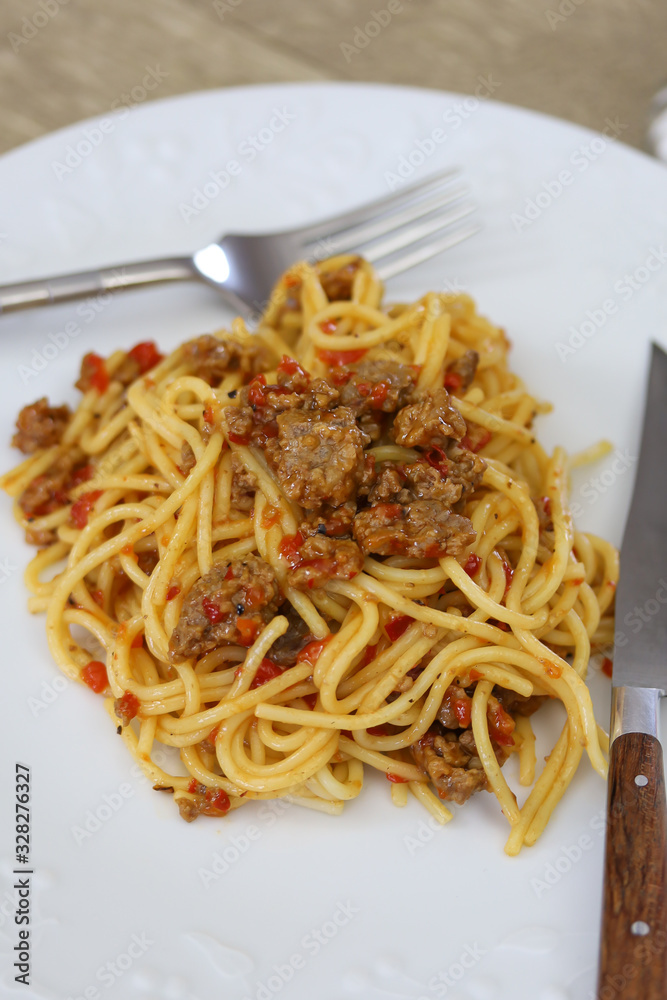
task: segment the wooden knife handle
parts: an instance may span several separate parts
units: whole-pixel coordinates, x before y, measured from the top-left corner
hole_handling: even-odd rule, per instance
[[[627,733],[616,738],[611,747],[605,856],[600,968],[596,1000],[667,1000],[667,856],[665,787],[662,746],[656,737],[640,733]]]

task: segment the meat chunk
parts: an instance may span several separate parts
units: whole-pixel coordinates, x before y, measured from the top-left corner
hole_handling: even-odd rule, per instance
[[[474,379],[479,360],[479,355],[477,351],[473,350],[468,350],[464,354],[449,365],[446,370],[445,379],[445,387],[454,392],[467,390]]]
[[[299,653],[313,638],[306,623],[290,604],[285,604],[277,612],[287,617],[289,624],[288,630],[273,643],[270,652],[270,659],[279,666],[288,667],[293,666]]]
[[[331,579],[349,580],[361,572],[364,558],[359,548],[353,541],[334,539],[318,533],[306,539],[299,548],[293,561],[295,565],[288,573],[288,583],[298,589],[305,590],[322,587]]]
[[[481,481],[486,465],[482,457],[452,441],[447,450],[446,457],[446,474],[447,482],[460,487],[461,491],[460,495],[463,500],[474,491]]]
[[[194,374],[213,386],[217,386],[228,372],[238,372],[243,376],[253,375],[269,366],[270,352],[259,338],[251,336],[242,340],[237,340],[230,337],[220,338],[209,335],[202,335],[184,345],[184,359]]]
[[[352,296],[352,290],[354,279],[359,267],[360,259],[356,258],[336,270],[325,271],[319,274],[320,281],[329,301],[350,300]]]
[[[462,488],[460,484],[442,476],[438,470],[424,461],[419,461],[399,467],[389,463],[381,470],[376,483],[369,493],[369,503],[392,502],[402,504],[421,499],[436,500],[450,506],[461,498]]]
[[[73,471],[74,461],[70,454],[65,453],[59,456],[46,472],[36,477],[30,482],[20,498],[19,505],[26,515],[34,517],[44,516],[66,505],[69,501],[67,489]]]
[[[355,500],[350,500],[335,508],[325,504],[320,508],[308,513],[306,519],[300,523],[299,530],[304,538],[317,533],[336,538],[351,534],[353,521],[357,511],[357,505]]]
[[[302,370],[305,380],[299,376],[287,376],[278,368],[278,384],[268,384],[264,375],[260,374],[238,392],[238,402],[236,406],[226,407],[224,412],[231,443],[252,444],[266,449],[269,442],[278,436],[277,417],[285,412],[295,410],[315,411],[328,409],[339,397],[339,391],[323,379],[310,381],[310,377]]]
[[[355,494],[357,486],[364,476],[365,468],[363,448],[370,440],[357,425],[352,411],[345,407],[338,407],[330,411],[289,411],[278,416],[278,448],[269,455],[281,484],[288,497],[310,510],[316,509],[326,502],[336,508]]]
[[[538,695],[524,696],[511,690],[497,687],[495,687],[493,692],[498,701],[510,715],[529,716],[535,712],[548,700],[548,696],[544,695]]]
[[[351,378],[341,387],[341,404],[350,407],[358,416],[369,411],[394,412],[408,403],[412,395],[416,379],[416,370],[399,362],[388,360],[365,360],[346,370],[352,373]]]
[[[473,735],[467,732],[461,734],[450,732],[443,736],[430,731],[414,744],[410,749],[415,762],[430,779],[441,799],[454,801],[457,805],[462,805],[476,792],[488,787],[486,775],[476,754],[470,752],[469,741],[464,741],[464,736]]]
[[[25,454],[32,454],[38,450],[48,448],[59,443],[71,417],[71,412],[68,406],[54,407],[50,406],[46,397],[42,397],[34,403],[23,408],[20,412],[16,422],[17,430],[12,439],[12,445],[20,450]]]
[[[249,511],[253,508],[256,489],[258,484],[256,476],[246,468],[237,456],[232,455],[232,471],[231,504],[236,510]]]
[[[454,513],[444,504],[436,500],[417,500],[408,504],[388,503],[378,504],[358,513],[354,520],[353,535],[364,553],[383,555],[402,555],[415,558],[436,558],[446,555],[457,555],[476,538],[476,534],[469,519],[462,515]]]
[[[454,729],[467,728],[470,723],[472,701],[465,689],[459,685],[452,683],[447,689],[439,710],[436,716],[441,725],[448,729]]]
[[[434,445],[444,447],[450,439],[461,440],[466,433],[466,422],[458,410],[451,405],[449,393],[443,387],[435,390],[429,390],[421,400],[400,410],[395,419],[392,433],[395,441],[400,445],[411,448],[418,446],[428,448]]]
[[[196,463],[196,458],[193,449],[187,441],[183,441],[181,448],[181,453],[178,467],[181,473],[187,476]]]
[[[216,566],[193,586],[184,602],[179,620],[169,641],[170,655],[177,661],[202,654],[221,645],[232,643],[250,645],[258,632],[274,615],[281,598],[275,575],[271,567],[260,558],[249,556],[243,559]]]

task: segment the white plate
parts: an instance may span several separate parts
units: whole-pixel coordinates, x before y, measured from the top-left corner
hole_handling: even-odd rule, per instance
[[[242,809],[223,821],[181,822],[169,796],[155,794],[135,772],[96,696],[59,678],[48,654],[42,620],[28,618],[20,572],[30,553],[11,522],[10,503],[3,499],[2,600],[4,679],[0,917],[4,996],[140,1000],[268,999],[323,1000],[456,997],[471,1000],[582,1000],[593,995],[597,946],[605,789],[586,762],[539,844],[511,860],[502,853],[507,827],[492,796],[479,795],[436,833],[416,802],[395,810],[379,776],[337,820],[292,807],[281,816],[266,807]],[[411,180],[451,162],[463,167],[480,205],[483,234],[389,285],[391,298],[415,297],[430,288],[463,287],[475,296],[482,311],[507,328],[514,347],[513,367],[557,409],[538,424],[542,440],[574,450],[607,435],[620,452],[577,476],[573,489],[581,526],[619,541],[630,494],[650,337],[667,343],[667,254],[662,244],[667,207],[667,176],[662,165],[584,129],[485,100],[385,86],[311,84],[260,87],[199,94],[150,104],[122,117],[79,124],[19,149],[0,160],[0,268],[4,281],[196,248],[222,231],[260,231],[299,224],[384,194],[400,164],[412,164]],[[19,407],[41,395],[72,400],[80,355],[155,338],[164,348],[223,323],[230,315],[210,289],[183,285],[0,319],[3,384],[0,412],[2,468],[17,460],[5,443]],[[32,986],[14,983],[13,796],[15,760],[33,768]],[[602,722],[608,713],[608,681],[598,674],[591,681]],[[242,167],[225,188],[210,178],[232,159]],[[209,203],[189,214],[197,188]],[[264,146],[251,160],[251,136]]]

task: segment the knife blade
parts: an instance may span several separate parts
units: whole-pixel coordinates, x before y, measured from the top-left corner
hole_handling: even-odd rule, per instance
[[[597,997],[630,1000],[665,1000],[667,994],[667,823],[663,758],[658,725],[659,698],[667,691],[667,353],[653,343],[640,452],[632,499],[621,546],[621,574],[616,596],[616,635],[614,657],[602,924]]]

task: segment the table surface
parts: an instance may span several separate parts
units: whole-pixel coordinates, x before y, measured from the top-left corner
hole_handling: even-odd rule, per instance
[[[474,93],[480,78],[493,79],[495,99],[546,112],[602,131],[610,118],[620,124],[620,141],[642,148],[652,95],[667,82],[663,51],[667,30],[667,4],[654,0],[379,0],[375,5],[343,0],[95,0],[2,0],[0,15],[0,83],[3,98],[0,113],[0,153],[57,128],[115,107],[207,88],[291,80],[355,80],[388,82]]]

